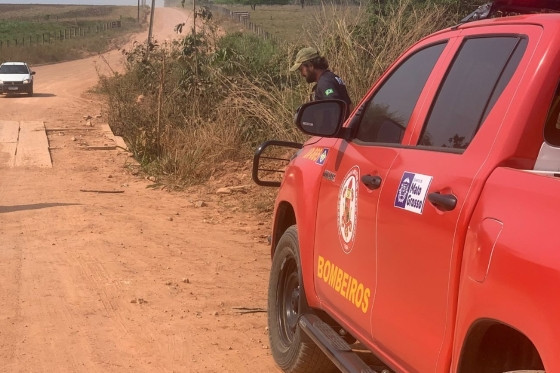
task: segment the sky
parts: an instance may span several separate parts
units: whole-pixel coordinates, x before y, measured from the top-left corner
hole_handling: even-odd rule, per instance
[[[0,4],[62,4],[66,5],[68,4],[91,5],[123,5],[138,6],[138,0],[0,0]],[[163,6],[163,0],[156,0],[156,7]],[[146,0],[146,2],[149,6],[151,4],[151,0]]]

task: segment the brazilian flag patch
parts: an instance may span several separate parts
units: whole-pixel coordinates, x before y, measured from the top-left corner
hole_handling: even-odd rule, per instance
[[[332,88],[328,88],[330,89],[325,90],[325,96],[329,96],[329,95],[334,93],[334,90]]]

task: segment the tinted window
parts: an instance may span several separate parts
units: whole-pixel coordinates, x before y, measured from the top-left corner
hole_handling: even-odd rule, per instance
[[[469,145],[477,131],[508,83],[516,69],[526,48],[527,41],[519,37],[510,37],[498,36],[485,38],[469,39],[464,41],[437,95],[422,135],[419,141],[419,145],[458,149],[464,149]]]
[[[446,44],[442,43],[428,47],[412,55],[396,69],[373,96],[366,105],[357,131],[356,138],[362,141],[370,142],[399,143],[407,126],[414,108],[430,74]]]

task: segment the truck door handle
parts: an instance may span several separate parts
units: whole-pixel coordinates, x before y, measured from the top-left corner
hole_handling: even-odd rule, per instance
[[[382,180],[383,179],[379,176],[368,175],[364,175],[361,177],[361,181],[366,185],[366,187],[372,190],[379,188],[381,184]]]
[[[428,200],[437,208],[442,211],[449,211],[453,210],[456,206],[457,202],[457,198],[452,194],[440,194],[439,192],[435,192],[428,195]]]

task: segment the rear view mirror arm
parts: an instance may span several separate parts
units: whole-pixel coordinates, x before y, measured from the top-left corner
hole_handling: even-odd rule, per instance
[[[303,144],[295,142],[284,141],[278,140],[270,140],[263,143],[259,146],[255,152],[253,160],[252,177],[253,181],[258,185],[263,186],[279,187],[282,183],[278,181],[271,181],[261,180],[259,177],[259,171],[263,171],[271,173],[282,173],[285,171],[278,169],[261,168],[260,163],[261,158],[263,159],[280,161],[288,163],[291,159],[267,156],[263,156],[262,153],[270,146],[277,146],[289,148],[300,149],[303,147]]]

